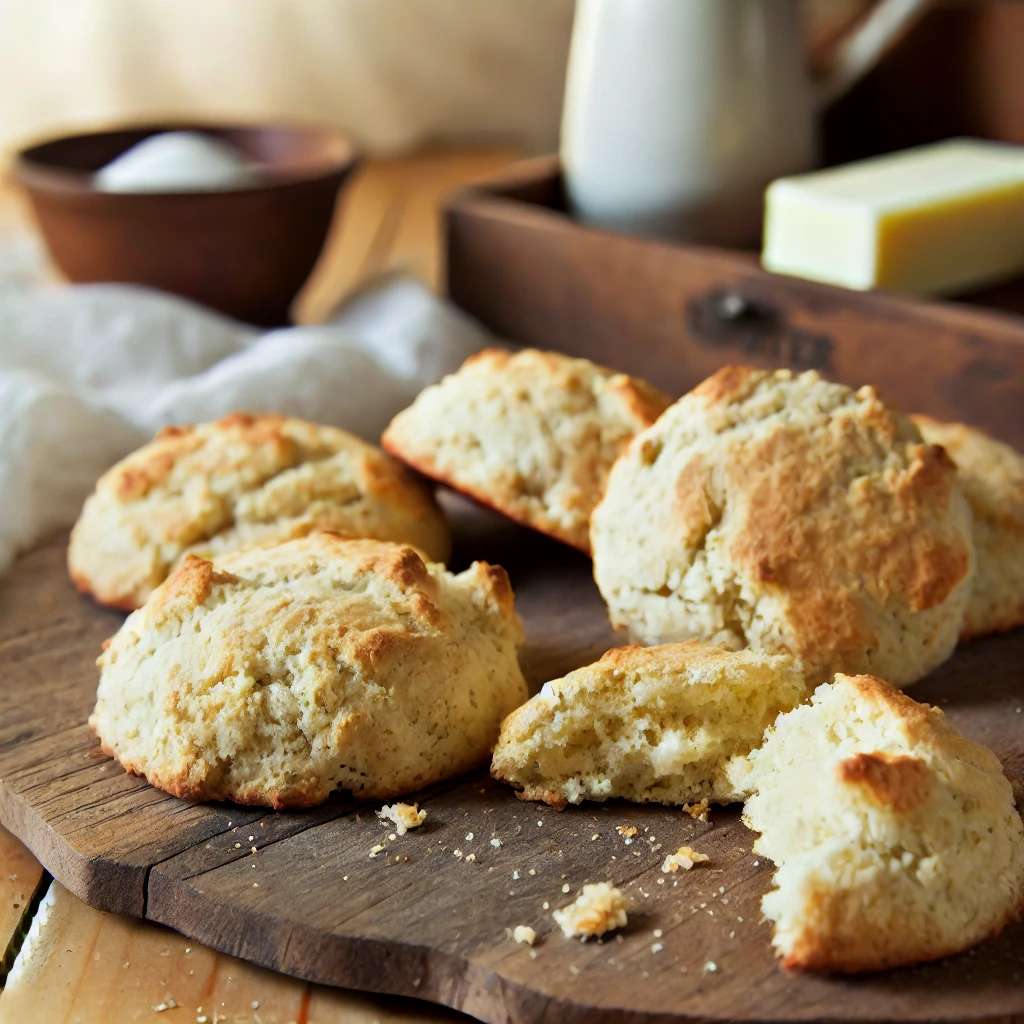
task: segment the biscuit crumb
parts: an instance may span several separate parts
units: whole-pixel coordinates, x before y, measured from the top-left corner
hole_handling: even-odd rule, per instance
[[[419,809],[417,804],[396,803],[392,805],[384,805],[380,810],[376,812],[379,819],[392,821],[396,826],[396,831],[399,836],[405,835],[408,830],[420,827],[426,819],[426,811]]]
[[[536,939],[536,934],[535,930],[528,926],[520,925],[515,927],[513,934],[514,941],[518,943],[526,943],[532,947]]]
[[[688,803],[684,804],[682,809],[694,819],[703,822],[707,822],[709,814],[709,801],[703,798],[699,803],[691,804]]]
[[[676,872],[681,868],[688,871],[696,864],[710,861],[709,855],[694,851],[690,846],[682,846],[677,853],[666,856],[661,868],[663,873]]]
[[[552,916],[567,938],[578,937],[584,939],[591,936],[599,936],[610,930],[625,927],[628,922],[625,897],[621,891],[608,882],[585,885],[579,897],[571,904],[559,910],[555,910]]]
[[[625,838],[631,838],[637,834],[637,827],[630,825],[616,825],[616,831]]]

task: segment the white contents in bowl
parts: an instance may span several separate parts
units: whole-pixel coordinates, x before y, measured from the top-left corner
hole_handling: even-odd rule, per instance
[[[124,152],[96,173],[93,180],[96,189],[107,192],[136,192],[159,193],[222,191],[254,185],[259,177],[259,166],[221,138],[197,132],[179,131],[150,136]]]

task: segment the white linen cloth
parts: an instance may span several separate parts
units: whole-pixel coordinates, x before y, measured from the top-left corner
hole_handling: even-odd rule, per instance
[[[115,461],[149,439],[162,425],[205,421],[236,411],[278,411],[338,426],[376,442],[392,416],[408,405],[421,389],[455,368],[491,340],[485,330],[411,278],[384,280],[354,297],[326,324],[260,332],[166,294],[125,285],[87,285],[48,289],[0,286],[0,572],[4,572],[17,553],[57,528],[72,524],[98,476]]]

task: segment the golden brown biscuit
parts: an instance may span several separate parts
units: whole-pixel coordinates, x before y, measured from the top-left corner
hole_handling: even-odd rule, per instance
[[[421,393],[410,408],[396,416],[382,438],[384,448],[426,475],[440,481],[515,520],[589,553],[589,523],[591,512],[602,495],[610,467],[633,435],[653,422],[669,403],[669,399],[641,380],[566,355],[529,349],[514,353],[493,348],[470,357],[457,372]]]
[[[446,523],[427,486],[378,449],[341,430],[281,416],[235,414],[209,424],[163,429],[152,442],[122,460],[102,476],[71,534],[68,556],[69,572],[76,586],[103,603],[128,610],[140,606],[188,551],[210,558],[263,543],[298,537],[320,530],[412,544],[432,560],[446,561],[451,547]]]
[[[542,691],[505,719],[491,765],[491,775],[513,785],[524,799],[540,800],[561,808],[568,803],[615,798],[680,805],[705,800],[728,803],[740,798],[727,777],[729,759],[749,752],[780,712],[791,709],[808,695],[806,683],[791,657],[750,650],[735,652],[692,642],[647,648],[630,646],[610,650],[597,662],[544,685]]]
[[[939,709],[920,704],[872,676],[837,676],[834,683],[820,685],[810,703],[781,716],[745,764],[733,762],[736,785],[750,793],[744,809],[744,822],[761,834],[753,849],[776,862],[775,888],[762,899],[763,914],[774,922],[773,944],[788,967],[845,972],[877,970],[941,958],[958,952],[995,933],[1018,914],[1024,900],[1024,828],[998,759],[990,750],[959,735]]]
[[[616,626],[628,628],[633,638],[648,645],[694,638],[732,648],[752,647],[788,652],[799,659],[810,684],[825,681],[836,671],[874,672],[902,685],[916,681],[947,658],[956,644],[971,591],[974,561],[970,511],[951,461],[941,448],[925,445],[915,425],[882,403],[872,388],[852,389],[824,381],[815,374],[728,367],[709,378],[635,438],[611,472],[606,495],[591,519],[595,577]]]
[[[523,638],[505,570],[479,562],[457,576],[424,561],[410,546],[320,534],[227,555],[213,563],[191,555],[122,626],[98,661],[101,671],[96,706],[89,724],[104,746],[126,768],[175,796],[280,807],[314,805],[339,788],[365,799],[397,796],[470,769],[488,757],[503,717],[526,698],[527,690],[515,653]]]
[[[957,423],[942,423],[925,416],[913,416],[926,442],[943,446],[957,467],[962,487],[973,512],[973,534],[977,560],[977,571],[962,633],[964,640],[992,633],[1004,632],[1024,624],[1024,455],[971,427]]]

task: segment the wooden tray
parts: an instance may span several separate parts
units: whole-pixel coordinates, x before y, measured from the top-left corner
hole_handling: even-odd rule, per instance
[[[757,905],[770,884],[771,866],[750,853],[753,836],[738,821],[738,808],[714,809],[707,825],[670,808],[588,804],[560,812],[520,801],[481,772],[421,793],[428,824],[369,857],[388,832],[369,807],[341,798],[311,812],[276,813],[223,805],[194,805],[163,795],[97,752],[85,724],[94,699],[98,645],[122,620],[72,592],[63,573],[65,537],[61,536],[22,558],[0,586],[0,822],[19,836],[62,884],[95,907],[150,918],[220,950],[308,980],[441,1002],[491,1022],[820,1021],[1024,1020],[1024,925],[1011,927],[996,941],[944,963],[858,979],[790,975],[777,967]],[[522,662],[533,686],[594,658],[614,642],[586,560],[568,549],[476,513],[458,517],[459,560],[482,556],[509,567],[529,639]],[[915,697],[943,705],[958,728],[993,747],[1018,785],[1024,777],[1024,631],[963,647],[942,669],[913,689]],[[610,880],[624,888],[632,903],[628,930],[602,944],[565,940],[555,926],[549,910],[567,904],[585,881]],[[711,863],[678,877],[660,873],[663,857],[684,843],[711,854]],[[506,927],[533,926],[540,937],[533,951],[506,938]],[[640,831],[628,846],[614,828],[633,823]]]
[[[651,241],[582,227],[567,214],[556,160],[545,158],[516,165],[494,180],[456,193],[446,207],[447,285],[451,299],[503,338],[583,356],[644,377],[671,394],[683,394],[724,364],[737,362],[818,370],[830,378],[856,387],[871,382],[909,411],[972,423],[1024,450],[1024,298],[1024,281],[975,295],[969,303],[932,302],[886,293],[861,293],[763,272],[754,253]]]

